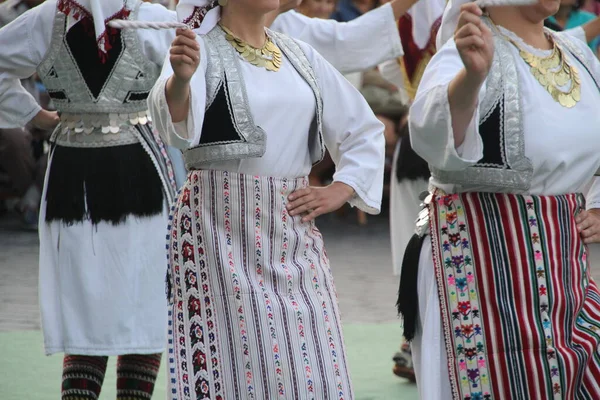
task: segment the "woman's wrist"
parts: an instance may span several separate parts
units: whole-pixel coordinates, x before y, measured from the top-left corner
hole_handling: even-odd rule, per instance
[[[340,193],[344,198],[346,202],[347,201],[353,198],[355,194],[355,190],[349,185],[345,183],[338,181],[334,181],[330,186]]]
[[[189,109],[190,89],[190,85],[189,81],[183,81],[175,75],[172,75],[168,80],[165,87],[165,95],[173,123],[177,123],[185,120],[187,117]]]

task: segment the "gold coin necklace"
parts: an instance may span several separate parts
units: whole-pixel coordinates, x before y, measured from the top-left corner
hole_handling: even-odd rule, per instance
[[[278,72],[282,64],[282,54],[280,49],[275,44],[267,34],[266,41],[262,48],[255,48],[243,40],[236,36],[227,28],[219,23],[226,35],[226,39],[243,58],[251,64],[258,67],[265,68],[269,71]]]
[[[552,97],[556,101],[562,106],[568,108],[574,107],[581,98],[581,81],[577,69],[572,65],[568,61],[563,50],[549,34],[548,36],[552,43],[553,47],[550,55],[543,57],[535,55],[525,49],[513,39],[505,34],[501,33],[496,26],[497,31],[518,49],[521,57],[530,66],[530,71],[536,79]],[[565,92],[561,88],[568,85],[569,89]]]

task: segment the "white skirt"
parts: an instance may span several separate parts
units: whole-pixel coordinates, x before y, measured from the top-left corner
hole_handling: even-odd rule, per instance
[[[392,169],[392,175],[390,185],[390,229],[393,269],[394,275],[400,275],[403,258],[406,247],[415,230],[415,223],[420,207],[419,195],[428,189],[428,179],[409,180],[405,179],[401,182],[397,180],[395,174],[399,151],[400,142],[395,152]]]
[[[419,321],[415,337],[411,344],[412,359],[420,398],[424,400],[452,400],[452,393],[450,383],[442,322],[437,285],[435,277],[431,241],[428,235],[424,240],[420,255],[418,277]]]
[[[63,353],[78,355],[95,355],[150,354],[163,352],[166,344],[167,306],[164,286],[166,269],[165,244],[167,217],[166,207],[161,215],[144,218],[128,217],[125,222],[115,225],[108,223],[93,225],[88,221],[69,225],[56,221],[49,223],[45,222],[45,201],[40,209],[40,261],[39,296],[46,354]]]

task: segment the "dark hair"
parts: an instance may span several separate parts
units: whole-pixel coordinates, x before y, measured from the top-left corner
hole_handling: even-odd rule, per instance
[[[559,32],[563,30],[563,28],[559,25],[556,23],[555,23],[548,19],[547,19],[545,20],[544,21],[544,26],[555,31]]]

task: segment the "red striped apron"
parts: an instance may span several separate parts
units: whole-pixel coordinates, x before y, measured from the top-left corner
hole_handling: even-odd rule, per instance
[[[529,196],[487,193],[467,193],[434,197],[430,205],[431,236],[436,277],[438,283],[450,377],[454,399],[476,400],[481,399],[600,399],[600,293],[590,275],[587,247],[583,243],[576,228],[575,215],[584,209],[584,200],[581,194],[554,196]]]

